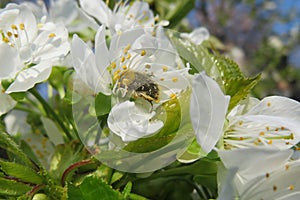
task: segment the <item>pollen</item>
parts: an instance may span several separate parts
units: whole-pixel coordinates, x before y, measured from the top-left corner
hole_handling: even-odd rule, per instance
[[[173,101],[173,99],[177,98],[177,95],[173,93],[171,95],[170,93],[170,97]]]
[[[285,166],[286,171],[287,170],[289,169],[289,165],[287,163]]]
[[[9,43],[9,39],[7,37],[3,37],[2,40],[3,42],[8,43]]]
[[[51,33],[47,36],[50,38],[52,38],[56,36],[56,34],[55,33]]]
[[[163,66],[162,68],[163,72],[167,72],[168,71],[168,67],[167,66]]]
[[[123,55],[120,59],[120,61],[122,64],[125,60],[125,57]]]
[[[273,141],[271,140],[269,140],[268,143],[270,145],[272,145]]]
[[[122,67],[123,70],[126,70],[127,68],[126,64],[125,66],[124,64]]]
[[[150,64],[146,64],[145,67],[145,68],[150,69],[151,67],[151,65]]]
[[[173,82],[177,82],[178,80],[178,78],[177,77],[173,77],[172,80]]]
[[[8,37],[11,37],[13,35],[12,32],[8,31],[7,34]]]
[[[13,24],[12,23],[11,28],[14,30],[18,30],[17,26]]]
[[[266,134],[264,132],[260,132],[259,134],[260,136],[264,136]]]
[[[111,64],[112,69],[115,69],[116,68],[116,64],[117,63],[113,62]]]
[[[294,190],[295,186],[294,185],[290,185],[289,188],[289,190],[292,190],[290,191]]]
[[[146,55],[146,51],[144,50],[142,50],[140,55],[143,56],[145,56]]]
[[[269,172],[268,174],[267,172],[265,176],[267,177],[265,178],[267,178],[271,177],[270,176]]]
[[[20,30],[24,30],[25,29],[25,25],[23,23],[19,24],[19,26]]]

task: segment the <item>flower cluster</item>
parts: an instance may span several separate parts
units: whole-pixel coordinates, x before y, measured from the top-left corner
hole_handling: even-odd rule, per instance
[[[0,150],[4,150],[3,156],[0,151],[0,182],[7,183],[6,189],[0,191],[0,195],[23,195],[31,198],[41,190],[55,199],[80,194],[83,200],[86,194],[93,192],[87,181],[100,180],[101,184],[95,187],[100,190],[107,190],[110,195],[120,195],[118,190],[123,190],[124,199],[132,191],[144,195],[143,190],[138,184],[151,183],[149,188],[159,188],[169,181],[165,177],[194,182],[189,195],[198,194],[199,198],[240,199],[273,199],[296,198],[300,190],[300,185],[296,174],[300,172],[297,152],[300,139],[300,103],[287,97],[270,96],[260,100],[250,96],[251,90],[261,76],[245,77],[233,61],[214,52],[208,31],[204,26],[189,33],[181,33],[163,28],[169,25],[169,21],[160,19],[150,8],[148,3],[139,1],[129,2],[118,1],[113,7],[101,0],[65,0],[57,1],[51,0],[48,6],[34,3],[9,4],[0,11],[0,132]],[[126,175],[120,171],[135,173],[152,172],[144,177]],[[91,171],[94,175],[84,178],[73,178]],[[22,174],[22,170],[32,175],[32,179]],[[106,184],[110,184],[117,190],[106,188]],[[155,197],[150,194],[146,192],[144,196]],[[141,179],[148,177],[149,183]],[[21,189],[17,191],[8,185]],[[57,191],[56,195],[48,192]]]

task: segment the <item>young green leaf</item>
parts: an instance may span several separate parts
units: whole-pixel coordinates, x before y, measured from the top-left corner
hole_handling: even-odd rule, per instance
[[[27,185],[16,181],[3,178],[0,177],[0,195],[11,196],[18,196],[24,194],[32,189],[31,188],[31,187]]]
[[[32,169],[27,167],[28,166],[21,165],[17,163],[12,162],[8,162],[1,160],[0,161],[0,169],[8,175],[16,178],[22,181],[31,183],[40,184],[44,182],[43,178],[36,172]]]

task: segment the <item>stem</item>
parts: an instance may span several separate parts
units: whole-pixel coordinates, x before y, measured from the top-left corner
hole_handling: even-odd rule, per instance
[[[70,140],[72,139],[72,135],[71,134],[63,122],[55,112],[49,105],[47,101],[34,89],[29,89],[30,93],[41,103],[44,109],[49,117],[52,116],[52,120],[53,119],[58,123],[61,128],[65,133],[68,140]]]

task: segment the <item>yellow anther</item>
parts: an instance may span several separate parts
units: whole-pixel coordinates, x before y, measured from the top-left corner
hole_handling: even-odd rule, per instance
[[[177,77],[173,77],[172,80],[173,82],[177,82],[178,80],[178,78]]]
[[[39,28],[42,28],[44,26],[42,25],[44,24],[41,23],[37,24],[38,29]]]
[[[125,66],[124,64],[122,67],[123,70],[126,70],[127,68],[126,64]]]
[[[120,76],[119,74],[114,74],[113,79],[114,81],[119,80]]]
[[[145,67],[145,68],[150,69],[151,67],[151,65],[150,64],[146,64]]]
[[[167,72],[168,71],[168,67],[167,66],[163,66],[162,68],[163,72]]]
[[[267,177],[265,178],[267,178],[271,177],[270,176],[269,172],[268,174],[267,172],[265,176]]]
[[[154,30],[152,33],[153,38],[154,37],[156,36],[156,32]],[[151,26],[154,26],[154,24],[151,24]]]
[[[170,93],[170,97],[173,101],[173,99],[177,98],[177,95],[173,93],[171,95]]]
[[[129,52],[126,57],[128,59],[132,58],[131,57],[131,54]]]
[[[268,127],[267,125],[266,130],[269,131],[270,129],[269,125]]]
[[[24,30],[25,28],[25,26],[22,22],[19,26],[20,30]]]
[[[294,190],[295,186],[294,185],[290,185],[289,188],[289,190]]]
[[[3,37],[2,40],[3,42],[8,43],[9,43],[9,39],[7,37]]]
[[[146,55],[146,51],[144,50],[142,50],[140,55],[142,56]]]
[[[134,18],[134,15],[130,14],[129,16],[130,18]]]
[[[275,184],[273,187],[273,191],[277,191],[277,186]]]
[[[8,37],[11,37],[13,35],[12,32],[8,31],[7,34]]]
[[[242,126],[243,125],[243,121],[239,121],[239,125]]]
[[[260,136],[264,136],[266,134],[264,132],[260,132],[259,134]]]
[[[50,38],[52,38],[56,36],[56,34],[55,33],[51,33],[47,36]]]
[[[273,141],[271,140],[269,140],[268,143],[270,145],[272,145]]]
[[[14,37],[17,38],[18,38],[18,34],[14,34]]]
[[[131,45],[129,43],[124,49],[123,51],[125,55],[126,54],[127,54],[129,50],[131,47]]]
[[[287,163],[285,166],[286,171],[287,170],[289,169],[289,165]]]
[[[125,57],[123,55],[120,59],[120,61],[122,64],[125,60]]]
[[[14,30],[18,30],[17,26],[13,24],[12,23],[11,28]]]
[[[241,141],[245,139],[242,137],[240,137],[239,140],[241,140]]]
[[[269,102],[267,102],[267,106],[270,107],[271,105],[271,103]]]
[[[160,78],[161,82],[162,81],[166,80],[164,78]]]
[[[116,68],[116,64],[117,63],[113,62],[111,64],[112,69],[115,69]]]

